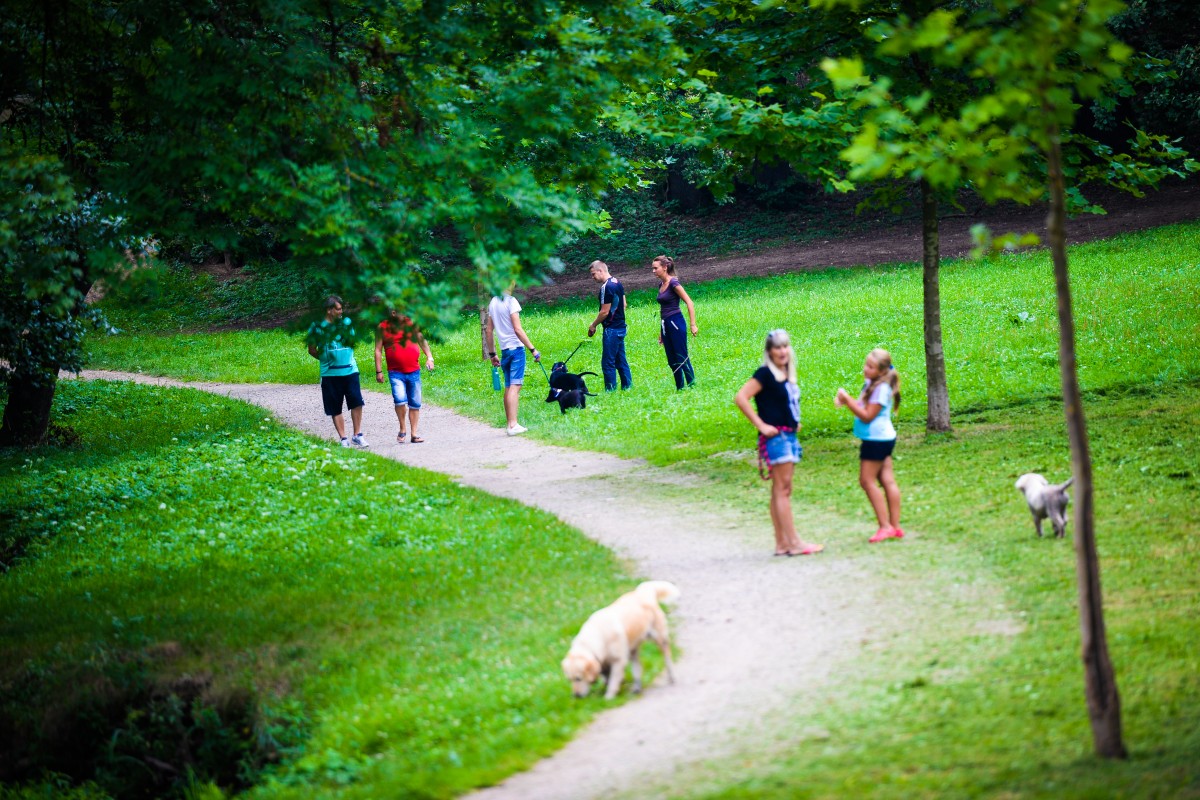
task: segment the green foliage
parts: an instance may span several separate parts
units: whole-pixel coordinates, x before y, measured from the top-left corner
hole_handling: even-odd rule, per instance
[[[88,260],[115,249],[120,220],[98,216],[99,198],[80,198],[58,159],[17,153],[0,145],[0,380],[18,379],[39,387],[53,381],[60,369],[78,369],[81,363],[83,333],[100,320],[82,306],[89,285],[84,276],[96,268]]]
[[[1183,146],[1194,152],[1200,151],[1200,45],[1195,32],[1200,29],[1200,6],[1187,0],[1130,0],[1126,8],[1113,17],[1110,24],[1117,36],[1140,54],[1134,62],[1163,79],[1155,80],[1124,100],[1131,106],[1134,122],[1140,128],[1157,131],[1182,140]],[[1107,109],[1100,109],[1098,123],[1105,124],[1116,116]]]
[[[843,154],[853,179],[877,179],[883,176],[921,178],[943,193],[969,185],[989,202],[1004,198],[1029,203],[1047,193],[1043,157],[1052,133],[1072,131],[1079,98],[1094,99],[1118,87],[1132,95],[1133,89],[1120,79],[1133,51],[1111,35],[1106,23],[1124,6],[1117,0],[1090,2],[1069,10],[1056,0],[997,0],[967,7],[951,2],[915,17],[894,9],[873,17],[867,32],[876,60],[868,66],[860,56],[826,60],[821,67],[853,106],[866,110],[863,125]],[[1123,154],[1078,133],[1063,138],[1070,147],[1066,160],[1072,210],[1103,211],[1082,196],[1079,185],[1106,183],[1139,196],[1141,188],[1200,168],[1171,140],[1137,131]],[[914,87],[903,82],[916,64],[921,81]],[[830,8],[849,4],[843,0],[820,0],[817,5]],[[976,89],[963,94],[964,82]]]
[[[187,677],[211,676],[205,698],[252,697],[254,748],[275,748],[281,760],[261,785],[258,796],[331,795],[369,785],[378,796],[447,796],[502,777],[555,748],[602,704],[572,701],[556,665],[579,622],[629,582],[612,556],[548,515],[462,487],[446,478],[326,444],[283,429],[259,409],[199,392],[144,388],[123,384],[66,382],[61,386],[54,415],[82,437],[77,448],[0,452],[0,506],[6,525],[28,541],[0,585],[0,634],[6,643],[0,663],[5,722],[38,720],[37,730],[76,730],[88,720],[68,713],[102,699],[114,675],[141,675],[132,687],[176,687]],[[200,707],[171,705],[169,694],[151,692],[146,704],[125,703],[105,735],[83,741],[116,744],[115,756],[152,756],[181,767],[164,749],[182,719],[202,730],[240,732],[242,726],[219,725]],[[86,759],[68,764],[76,781],[90,777]],[[41,702],[56,685],[74,687],[57,702]],[[196,785],[176,784],[173,791],[200,793],[211,774]],[[93,777],[114,792],[110,772]],[[108,666],[87,671],[99,656]],[[31,732],[27,744],[46,743]]]

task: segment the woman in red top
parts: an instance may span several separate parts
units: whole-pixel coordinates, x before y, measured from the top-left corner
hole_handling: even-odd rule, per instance
[[[411,430],[411,443],[420,443],[425,440],[416,434],[422,400],[422,393],[420,377],[420,356],[422,349],[426,356],[426,365],[429,370],[434,370],[434,360],[428,344],[414,323],[394,309],[388,311],[388,318],[381,322],[376,329],[375,348],[376,381],[384,383],[383,360],[386,356],[387,377],[390,381],[399,427],[396,443],[404,443]],[[406,431],[406,415],[408,423]]]

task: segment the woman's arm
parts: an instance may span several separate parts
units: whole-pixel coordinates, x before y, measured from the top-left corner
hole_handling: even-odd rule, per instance
[[[430,348],[427,341],[419,331],[416,334],[417,340],[426,357],[426,367],[432,371],[434,368],[434,359]]]
[[[376,369],[376,380],[380,383],[384,382],[382,375],[383,370],[382,363],[382,357],[384,345],[382,330],[375,328],[375,339],[374,358]]]
[[[751,399],[763,390],[762,384],[755,378],[750,378],[734,396],[734,402],[743,414],[759,432],[763,436],[770,438],[776,436],[779,432],[777,428],[764,422],[751,404]]]
[[[696,316],[693,302],[680,283],[676,283],[674,288],[677,295],[683,300],[686,305],[691,325],[691,331],[693,336],[698,335],[698,327],[696,321]]]

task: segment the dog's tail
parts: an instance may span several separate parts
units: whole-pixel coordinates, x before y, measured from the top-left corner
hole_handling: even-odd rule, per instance
[[[597,376],[597,373],[590,371],[584,371],[586,372],[576,373],[580,376],[588,375]]]
[[[646,593],[652,596],[657,602],[668,603],[675,601],[680,595],[680,591],[676,585],[666,581],[646,581],[638,585],[636,591],[642,593]]]

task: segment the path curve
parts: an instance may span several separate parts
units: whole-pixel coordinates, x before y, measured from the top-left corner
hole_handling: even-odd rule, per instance
[[[759,731],[772,710],[786,708],[827,681],[868,642],[894,634],[888,617],[870,617],[872,584],[855,564],[831,549],[816,558],[771,558],[771,527],[766,513],[752,515],[722,507],[704,498],[703,482],[611,455],[578,451],[517,437],[441,408],[425,405],[421,420],[422,444],[395,445],[395,417],[389,398],[368,394],[364,414],[364,432],[375,454],[454,476],[460,483],[547,510],[632,562],[636,575],[675,582],[683,593],[671,616],[675,643],[681,649],[675,686],[660,678],[641,697],[602,714],[557,753],[499,785],[470,795],[478,800],[569,800],[646,794],[647,786],[672,784],[700,764],[736,751],[740,732],[752,725]],[[332,426],[322,414],[318,386],[193,383],[126,373],[85,371],[81,377],[198,389],[244,400],[268,409],[283,422],[320,437],[332,438]],[[612,514],[612,499],[620,494],[621,514]],[[564,679],[564,702],[572,702]]]

